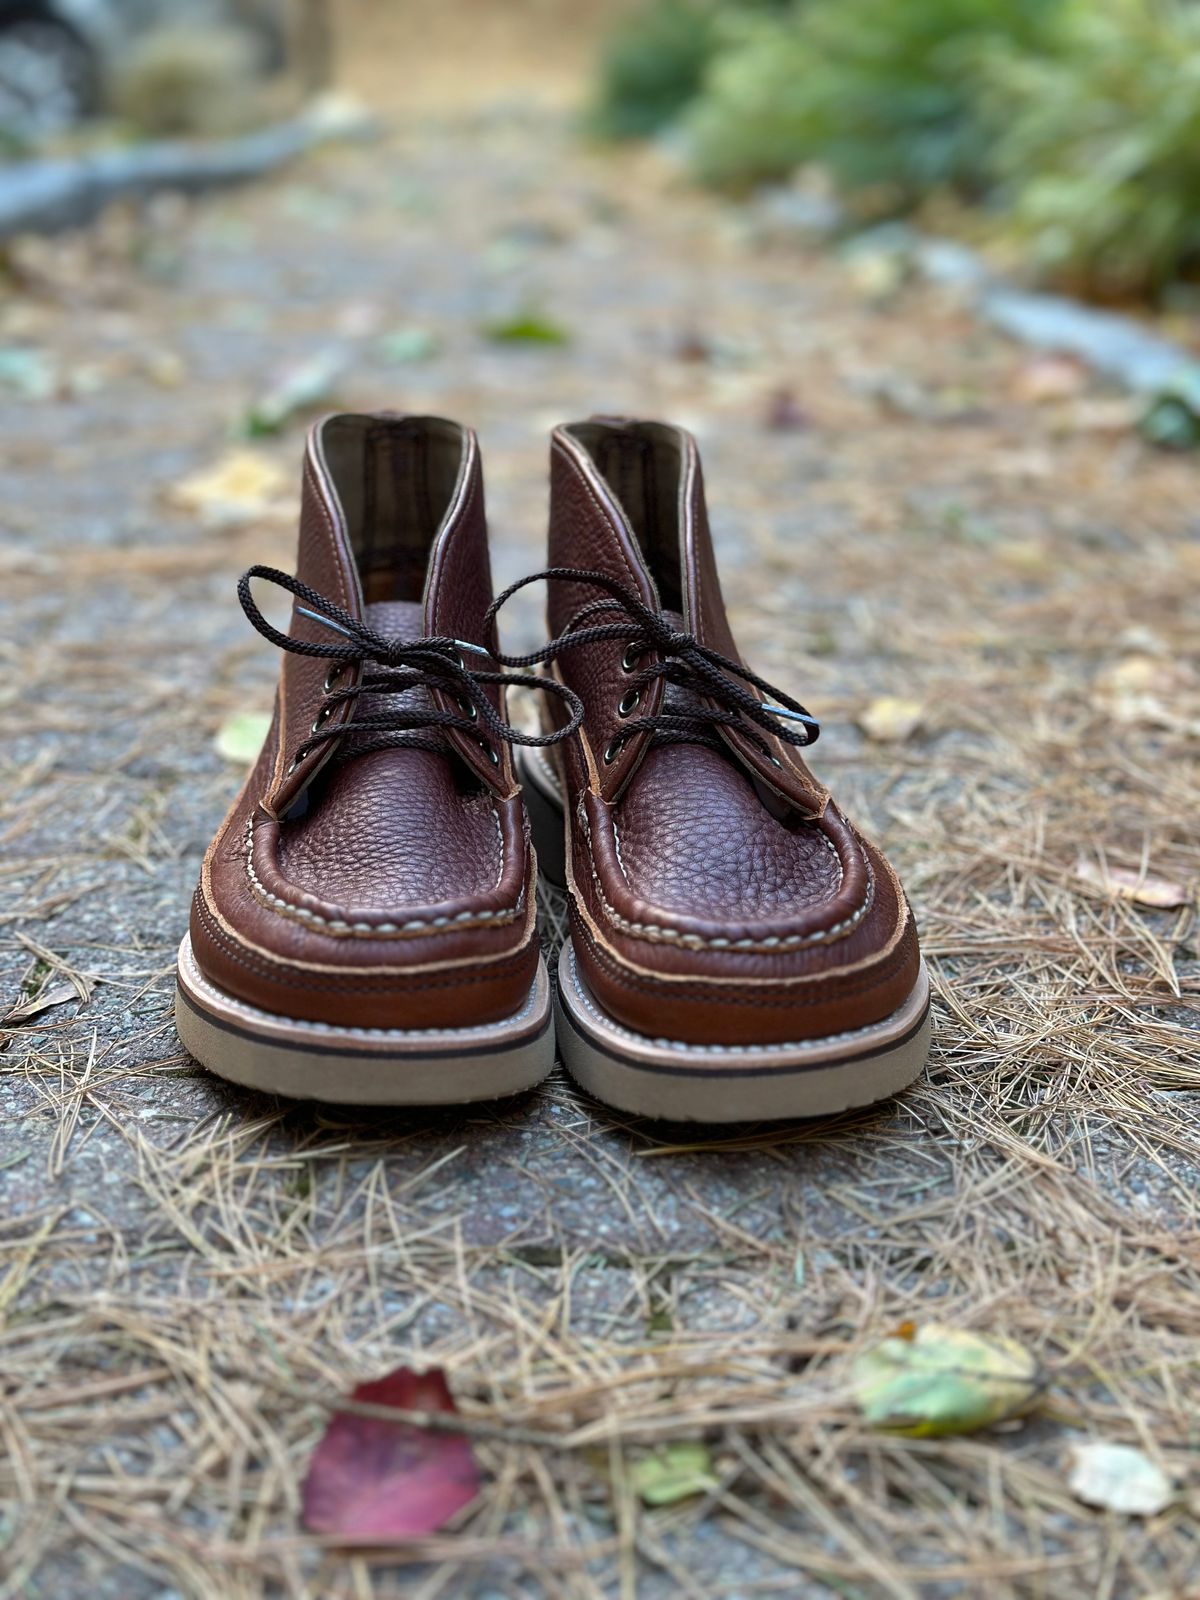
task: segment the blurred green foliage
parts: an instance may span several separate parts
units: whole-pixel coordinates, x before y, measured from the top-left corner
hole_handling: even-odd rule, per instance
[[[1029,243],[1036,262],[1051,274],[1104,297],[1154,293],[1200,265],[1200,7],[1191,0],[1070,0],[1059,12],[1053,47],[1045,56],[998,53],[988,64],[996,134],[992,165],[1018,236]]]
[[[737,36],[744,20],[787,10],[782,0],[646,0],[627,16],[610,39],[601,59],[597,100],[590,119],[593,130],[603,136],[623,139],[648,136],[673,122],[699,94],[710,66]]]
[[[991,48],[1020,52],[1042,49],[1058,0],[826,0],[807,0],[773,23],[763,23],[713,62],[688,120],[696,169],[706,180],[733,184],[785,174],[799,162],[819,159],[846,187],[880,189],[882,204],[896,210],[944,183],[975,194],[987,183],[990,130],[980,108],[978,63]]]
[[[647,0],[624,20],[603,61],[595,125],[607,133],[638,136],[672,124],[681,128],[695,172],[706,181],[734,188],[784,176],[803,163],[819,163],[869,214],[896,214],[946,190],[970,201],[983,200],[1047,274],[1104,296],[1154,292],[1200,264],[1200,0],[861,0]]]

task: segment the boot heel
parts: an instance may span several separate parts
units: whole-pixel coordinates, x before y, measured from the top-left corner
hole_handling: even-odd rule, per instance
[[[566,884],[564,807],[556,776],[543,757],[535,750],[518,747],[514,753],[514,765],[522,787],[540,872],[547,881],[557,888],[564,889]]]

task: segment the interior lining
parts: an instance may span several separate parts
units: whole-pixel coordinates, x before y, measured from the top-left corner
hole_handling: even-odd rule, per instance
[[[571,426],[568,431],[588,451],[626,516],[654,582],[665,610],[682,611],[682,569],[680,501],[683,456],[680,431],[665,424],[607,419],[593,419]]]
[[[345,414],[329,418],[321,432],[322,453],[333,487],[343,509],[351,547],[360,574],[365,602],[419,602],[423,599],[430,551],[454,501],[466,462],[465,431],[455,423],[436,417],[382,418]]]

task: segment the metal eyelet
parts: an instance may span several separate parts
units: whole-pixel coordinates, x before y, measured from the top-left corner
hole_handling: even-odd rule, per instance
[[[291,775],[297,768],[300,764],[302,757],[298,755],[293,758],[288,767],[285,775]]]
[[[332,714],[334,707],[326,705],[322,707],[313,723],[310,731],[314,734],[318,732],[323,725]]]
[[[621,742],[619,738],[614,738],[608,745],[603,754],[603,760],[605,765],[611,765],[618,755],[621,747]]]
[[[458,698],[457,703],[470,722],[475,722],[478,718],[478,709],[472,701],[462,698]]]
[[[638,660],[643,652],[641,648],[631,643],[627,645],[622,657],[622,669],[627,673],[632,672],[635,668]]]
[[[493,766],[498,767],[500,763],[500,757],[495,747],[480,739],[479,743],[480,747],[486,754],[490,762]]]
[[[623,718],[627,717],[639,704],[641,697],[641,691],[630,689],[622,698],[617,707],[618,715]]]
[[[341,662],[334,662],[327,671],[324,682],[324,692],[329,694],[341,677],[346,664]]]
[[[779,758],[773,754],[768,756],[768,759],[773,766],[782,769],[783,764]]]

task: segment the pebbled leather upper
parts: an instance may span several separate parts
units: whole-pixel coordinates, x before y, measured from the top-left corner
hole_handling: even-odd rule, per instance
[[[746,1044],[796,1041],[867,1026],[899,1008],[917,981],[920,956],[911,913],[895,873],[880,852],[857,833],[791,745],[769,737],[765,754],[735,729],[721,728],[719,750],[697,743],[655,743],[649,731],[630,737],[607,759],[628,677],[621,640],[600,642],[560,653],[554,670],[585,701],[585,726],[562,750],[561,765],[569,816],[568,882],[573,939],[584,977],[600,1004],[617,1020],[642,1033],[695,1043]],[[740,662],[722,601],[695,442],[684,430],[605,417],[557,430],[552,443],[550,566],[601,569],[632,585],[705,644]],[[555,583],[550,598],[550,629],[560,635],[598,591],[578,583]],[[661,679],[637,709],[640,717],[663,703]],[[686,692],[673,685],[664,692],[668,707]]]
[[[497,743],[494,762],[479,738],[444,729],[444,751],[410,747],[356,750],[356,733],[295,761],[322,711],[329,661],[284,653],[273,721],[259,759],[207,853],[192,908],[191,937],[197,964],[217,987],[260,1008],[297,1019],[371,1028],[449,1027],[497,1021],[519,1009],[537,972],[534,859],[508,745]],[[376,629],[392,637],[447,636],[485,647],[484,618],[492,597],[479,451],[473,434],[441,419],[342,416],[325,419],[310,434],[304,465],[297,576]],[[328,633],[296,604],[289,629],[294,637],[327,642]],[[356,713],[344,706],[325,719],[326,728],[371,711],[376,696],[364,696]],[[429,702],[433,691],[414,688],[388,702]],[[503,714],[499,686],[486,691]]]

